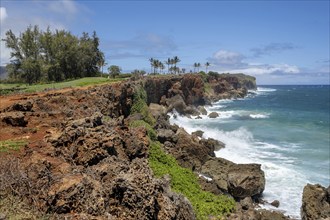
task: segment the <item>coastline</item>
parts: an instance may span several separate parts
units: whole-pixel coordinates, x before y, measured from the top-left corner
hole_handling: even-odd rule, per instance
[[[1,110],[1,126],[14,138],[28,137],[26,143],[16,157],[10,154],[4,155],[2,163],[1,175],[1,190],[10,190],[10,183],[15,180],[5,172],[26,173],[31,189],[27,192],[24,184],[14,186],[21,199],[33,198],[32,205],[38,204],[39,211],[43,213],[47,210],[56,217],[90,218],[95,217],[102,219],[110,215],[114,218],[124,218],[128,219],[145,218],[145,210],[149,210],[152,216],[156,215],[165,219],[169,216],[180,216],[184,219],[194,219],[196,210],[192,209],[191,203],[183,196],[172,191],[170,186],[171,178],[167,176],[157,179],[149,165],[149,153],[156,141],[160,142],[157,146],[176,160],[178,164],[196,174],[200,173],[212,178],[211,182],[199,177],[199,184],[202,189],[216,195],[223,195],[236,199],[235,212],[224,216],[227,219],[289,219],[281,213],[257,208],[256,204],[262,202],[261,197],[265,184],[265,177],[260,164],[236,164],[224,159],[216,158],[215,151],[223,147],[223,143],[211,138],[202,138],[200,132],[190,135],[183,129],[169,123],[167,113],[175,109],[178,113],[192,117],[206,117],[204,105],[214,100],[228,97],[243,98],[254,83],[252,78],[240,75],[234,76],[225,74],[217,79],[209,79],[206,86],[200,75],[171,76],[164,78],[150,77],[137,81],[130,81],[108,85],[104,85],[84,90],[74,90],[36,96],[24,96],[12,105]],[[7,167],[13,162],[12,157],[21,162],[18,167]],[[35,193],[29,195],[20,192]],[[130,198],[137,198],[138,203]],[[40,125],[40,117],[44,119]],[[244,79],[251,79],[251,83]]]

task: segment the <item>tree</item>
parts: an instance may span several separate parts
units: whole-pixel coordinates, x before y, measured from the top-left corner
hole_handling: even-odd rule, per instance
[[[115,65],[111,65],[108,69],[109,75],[113,78],[114,78],[120,74],[121,70],[121,68],[119,66]]]
[[[178,69],[176,66],[176,64],[180,62],[181,61],[176,55],[173,59],[173,61],[175,73],[175,75]]]
[[[194,73],[196,73],[196,68],[198,67],[198,63],[194,63],[193,67],[194,65]]]
[[[170,58],[168,58],[167,61],[164,62],[167,64],[168,68],[168,75],[170,72],[170,66],[172,63]]]
[[[196,65],[197,69],[197,74],[199,71],[199,69],[201,65],[200,63],[197,63],[197,67]]]
[[[11,49],[11,60],[7,67],[10,77],[15,80],[29,83],[29,84],[41,81],[60,81],[66,79],[76,78],[88,76],[96,76],[102,64],[104,65],[104,55],[99,49],[99,39],[94,30],[92,38],[87,33],[83,33],[82,37],[79,38],[64,30],[55,30],[55,32],[51,32],[49,26],[45,32],[40,31],[38,26],[30,26],[16,38],[11,30],[6,32],[5,44],[7,48]]]
[[[151,70],[150,73],[154,72],[155,73],[154,63],[154,59],[152,58],[150,58],[149,61],[151,66]],[[154,67],[154,71],[152,71],[153,69]]]
[[[206,71],[205,73],[207,74],[208,67],[210,66],[210,63],[208,62],[205,63]]]

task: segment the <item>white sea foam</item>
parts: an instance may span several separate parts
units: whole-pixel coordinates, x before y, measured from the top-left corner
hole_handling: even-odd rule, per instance
[[[259,92],[274,92],[278,90],[272,88],[258,87],[257,90]]]
[[[262,164],[262,170],[264,170],[266,179],[266,187],[263,195],[265,200],[271,202],[274,200],[280,200],[280,205],[279,209],[284,210],[286,215],[288,215],[299,220],[300,216],[301,196],[303,188],[306,183],[306,176],[294,166],[298,159],[288,156],[285,152],[295,149],[299,149],[299,145],[295,145],[289,146],[285,143],[278,145],[262,142],[255,139],[250,131],[243,127],[237,129],[232,131],[224,131],[216,127],[211,127],[209,123],[211,119],[206,118],[204,119],[199,119],[198,123],[196,123],[197,120],[179,116],[174,119],[173,114],[170,118],[170,122],[185,128],[188,133],[198,130],[204,130],[203,138],[213,138],[222,141],[226,146],[225,148],[215,152],[216,156],[230,160],[236,163],[258,163]],[[221,117],[216,119],[222,121],[226,117],[232,116],[236,114],[242,114],[242,112],[236,111],[227,111],[226,113],[220,112]],[[266,206],[267,209],[272,209],[275,207]],[[294,184],[291,183],[294,179]]]
[[[260,114],[250,114],[249,116],[254,119],[262,119],[269,118],[269,115],[267,114],[262,114],[258,113]]]

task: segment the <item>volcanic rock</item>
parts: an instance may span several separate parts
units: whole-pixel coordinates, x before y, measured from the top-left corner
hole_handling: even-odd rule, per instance
[[[228,174],[228,190],[231,195],[237,198],[242,198],[249,197],[258,196],[264,191],[265,185],[265,178],[264,173],[261,169],[261,164],[238,164],[229,167]]]
[[[326,220],[330,219],[330,208],[329,193],[326,188],[318,184],[314,185],[308,184],[304,187],[302,199],[301,213],[301,216],[302,220],[310,220],[315,219]],[[330,185],[328,188],[329,189]]]
[[[207,116],[210,118],[215,118],[219,117],[219,114],[216,112],[212,112]]]

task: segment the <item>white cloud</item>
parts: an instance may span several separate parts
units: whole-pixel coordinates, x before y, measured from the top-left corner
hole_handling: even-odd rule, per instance
[[[50,1],[48,7],[52,12],[63,14],[76,14],[78,11],[78,4],[71,0],[63,0],[61,1]]]
[[[4,22],[8,16],[7,12],[5,7],[0,7],[0,20],[1,24],[4,23]]]
[[[259,62],[252,62],[254,63],[245,62],[246,57],[240,53],[231,51],[224,50],[220,50],[214,53],[212,58],[209,58],[209,60],[213,65],[212,69],[219,72],[238,73],[243,73],[256,76],[265,75],[280,75],[297,74],[301,72],[298,66],[287,64],[263,64]]]
[[[272,74],[276,75],[291,74],[295,74],[300,73],[300,71],[298,67],[294,65],[282,64],[278,64],[258,65],[252,65],[248,64],[245,68],[235,69],[231,69],[226,72],[234,73],[241,72],[252,75],[268,75]]]
[[[243,61],[244,57],[242,54],[231,51],[224,50],[220,50],[213,54],[212,61],[217,64],[234,65],[242,64],[242,59]]]

